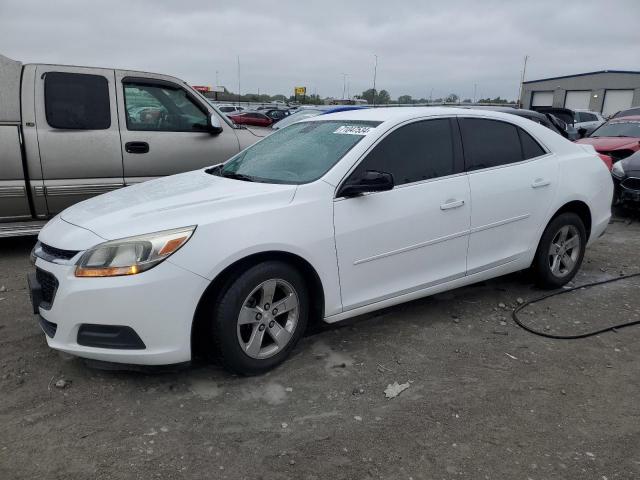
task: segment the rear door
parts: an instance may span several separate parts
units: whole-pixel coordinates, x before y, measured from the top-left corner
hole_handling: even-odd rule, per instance
[[[114,71],[107,69],[38,65],[35,78],[35,112],[38,142],[44,181],[42,190],[36,189],[36,196],[45,195],[49,214],[54,215],[76,202],[123,186],[123,170],[116,100]]]
[[[221,117],[223,131],[217,136],[205,131],[208,115],[212,111],[204,102],[176,79],[154,74],[142,74],[134,72],[116,71],[117,91],[125,181],[127,185],[154,178],[197,169],[225,161],[239,151],[239,142],[232,127]]]
[[[540,230],[549,212],[557,185],[557,160],[553,154],[548,152],[528,133],[521,128],[506,121],[482,118],[459,118],[463,142],[466,168],[470,184],[471,200],[471,224],[467,265],[468,275],[514,262],[524,261],[537,243]]]

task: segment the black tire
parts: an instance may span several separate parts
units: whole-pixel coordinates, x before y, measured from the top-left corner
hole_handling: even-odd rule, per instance
[[[227,283],[215,302],[211,302],[214,310],[210,312],[213,347],[220,362],[228,371],[245,376],[261,374],[274,368],[287,358],[304,333],[308,322],[309,308],[308,290],[304,278],[296,268],[282,261],[266,261],[249,268]],[[239,321],[239,315],[247,299],[259,285],[274,279],[281,280],[294,290],[298,301],[297,317],[296,324],[287,343],[269,358],[252,358],[241,345]],[[275,347],[276,343],[270,336],[270,322],[264,326],[265,342],[272,341]],[[282,321],[283,314],[278,317],[268,317]],[[246,327],[253,328],[253,324]]]
[[[587,239],[586,231],[583,223],[581,219],[577,214],[568,212],[559,215],[552,220],[547,226],[541,238],[532,266],[532,271],[534,276],[535,282],[539,287],[547,289],[556,289],[563,286],[573,279],[580,267],[584,256]],[[555,274],[552,268],[551,250],[554,239],[558,240],[557,236],[563,228],[569,228],[571,233],[575,233],[579,238],[579,250],[575,256],[574,263],[571,268],[565,268],[565,271],[557,270]],[[573,252],[571,249],[569,257],[573,256]]]

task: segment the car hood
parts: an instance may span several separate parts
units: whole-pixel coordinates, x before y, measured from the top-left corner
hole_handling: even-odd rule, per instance
[[[209,223],[231,216],[238,216],[279,207],[292,201],[296,189],[296,185],[270,184],[229,179],[211,175],[202,170],[198,170],[138,184],[95,197],[75,205],[62,212],[61,218],[68,223],[87,229],[105,239],[109,240],[187,226]]]
[[[593,145],[597,151],[609,151],[627,147],[637,146],[639,139],[632,137],[591,137],[587,138],[583,138],[576,141],[576,143],[589,144]]]

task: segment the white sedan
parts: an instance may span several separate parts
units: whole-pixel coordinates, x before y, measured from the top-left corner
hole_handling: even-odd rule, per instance
[[[50,347],[83,357],[109,362],[154,365],[188,362],[197,351],[213,354],[230,370],[244,375],[269,371],[289,355],[310,321],[336,322],[371,311],[531,267],[540,286],[555,289],[571,280],[580,266],[587,245],[603,233],[609,221],[613,186],[608,170],[590,146],[573,144],[547,128],[520,117],[498,112],[437,108],[383,108],[349,111],[308,119],[272,134],[221,165],[136,185],[76,204],[49,222],[40,234],[34,253],[36,271],[29,276],[33,303]]]

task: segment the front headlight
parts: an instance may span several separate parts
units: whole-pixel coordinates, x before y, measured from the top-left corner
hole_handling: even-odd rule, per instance
[[[163,261],[185,244],[192,235],[196,227],[192,226],[183,228],[170,230],[110,241],[98,245],[86,251],[78,261],[75,271],[75,277],[104,277],[128,275],[136,274],[150,269]]]
[[[623,168],[622,163],[623,162],[619,161],[615,163],[614,162],[612,169],[612,174],[618,178],[622,178],[625,176],[625,172]]]

